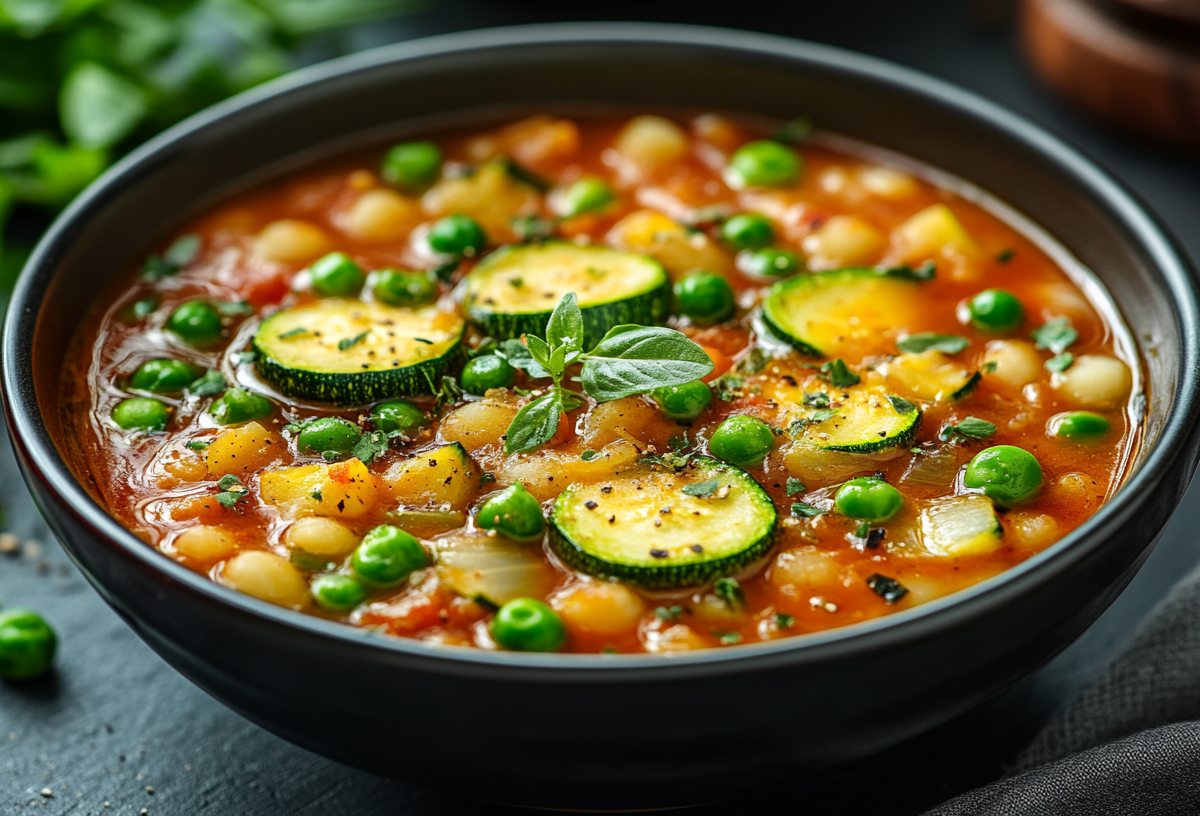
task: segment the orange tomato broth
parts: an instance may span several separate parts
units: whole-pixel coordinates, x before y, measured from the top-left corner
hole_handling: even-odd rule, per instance
[[[780,508],[775,546],[765,559],[736,576],[747,598],[744,606],[716,597],[710,587],[651,592],[631,591],[572,572],[542,543],[524,545],[546,572],[541,597],[561,612],[569,634],[563,651],[665,652],[743,644],[840,627],[912,607],[995,575],[1039,552],[1088,519],[1119,485],[1138,444],[1140,420],[1131,395],[1098,410],[1114,429],[1098,443],[1082,445],[1054,438],[1045,429],[1051,415],[1081,407],[1053,384],[1054,376],[1040,366],[1033,381],[1009,383],[985,369],[981,386],[962,402],[927,402],[916,448],[888,461],[865,463],[861,474],[879,473],[904,493],[906,506],[879,547],[868,548],[853,535],[858,522],[829,512],[808,519],[789,516],[791,503],[827,501],[844,476],[786,496],[785,436],[760,467],[749,469]],[[709,350],[720,373],[744,364],[755,339],[752,316],[771,282],[744,276],[712,223],[671,244],[661,232],[621,236],[631,212],[652,211],[682,223],[699,209],[723,204],[731,212],[757,210],[773,218],[779,246],[794,250],[819,268],[937,262],[937,277],[923,286],[919,325],[896,326],[896,331],[928,331],[965,336],[971,345],[954,360],[979,368],[991,342],[1030,340],[1030,330],[1055,317],[1068,316],[1080,335],[1071,353],[1120,356],[1119,329],[1034,240],[978,202],[932,183],[916,164],[882,174],[871,154],[819,135],[798,146],[805,164],[798,184],[781,189],[732,190],[720,172],[732,150],[771,131],[762,122],[712,115],[673,118],[686,137],[686,153],[656,166],[629,162],[614,149],[626,118],[541,116],[512,124],[434,134],[451,168],[506,154],[558,188],[587,173],[607,179],[619,199],[608,211],[568,219],[558,228],[561,236],[651,253],[675,280],[699,264],[726,275],[739,295],[738,317],[726,324],[701,329],[676,316],[671,323]],[[345,251],[367,271],[384,267],[432,268],[419,240],[421,226],[447,213],[422,211],[420,195],[401,193],[409,207],[390,237],[353,240],[345,229],[348,211],[368,191],[391,189],[377,175],[382,149],[336,159],[248,192],[202,214],[152,249],[159,251],[181,234],[199,235],[202,249],[177,275],[147,282],[131,271],[80,328],[63,374],[62,403],[77,471],[112,514],[150,546],[221,583],[226,559],[187,558],[174,547],[180,532],[203,523],[231,533],[237,552],[261,550],[289,557],[283,534],[292,518],[257,495],[263,469],[322,462],[298,453],[287,423],[330,414],[360,422],[368,411],[281,401],[271,416],[259,421],[275,442],[240,474],[252,495],[232,508],[220,504],[204,451],[188,450],[185,442],[228,434],[204,414],[213,398],[160,397],[173,408],[166,432],[130,434],[108,419],[114,404],[132,395],[120,385],[146,359],[169,356],[229,371],[229,354],[245,349],[256,321],[282,305],[311,299],[297,275],[325,251]],[[1017,444],[1037,456],[1046,477],[1037,496],[1001,512],[1002,544],[992,552],[954,557],[932,555],[911,544],[917,511],[931,498],[962,493],[961,468],[975,453],[992,444]],[[347,615],[324,612],[299,595],[272,599],[307,613],[425,641],[496,649],[487,629],[492,610],[453,591],[430,565],[394,589],[374,591],[364,605]],[[780,406],[764,395],[761,384],[785,374],[816,384],[810,361],[793,352],[773,358],[732,401],[715,400],[690,428],[664,418],[647,396],[622,401],[633,420],[620,431],[646,456],[667,451],[684,433],[691,449],[703,452],[711,432],[730,414],[750,414],[776,423]],[[171,337],[163,325],[173,306],[196,297],[249,302],[256,314],[231,320],[226,339],[213,348],[195,349]],[[948,206],[973,243],[919,257],[900,257],[898,230],[911,217],[937,203]],[[972,415],[999,426],[994,438],[953,445],[959,474],[936,486],[904,477],[926,454],[941,449],[938,429]],[[992,285],[1009,290],[1021,299],[1028,315],[1020,330],[998,335],[981,333],[959,318],[963,300]],[[304,221],[324,236],[304,257],[272,258],[256,236],[281,218]],[[872,227],[879,239],[843,258],[821,256],[820,231],[835,216],[854,216]],[[590,399],[536,456],[567,461],[597,444]],[[508,215],[549,214],[546,194],[523,188],[519,211],[483,216],[492,247],[516,240],[505,226]],[[497,482],[475,485],[469,511],[504,483],[505,456],[496,442],[471,450],[474,471],[497,474]],[[444,443],[436,422],[414,440],[401,441],[369,469],[376,480],[394,462]],[[895,333],[870,339],[850,367],[863,372],[896,350]],[[891,604],[866,585],[868,575],[892,577],[909,591]],[[346,523],[358,536],[386,520],[393,499]],[[162,300],[143,320],[130,317],[131,304],[151,296]],[[566,483],[530,485],[546,506]],[[250,364],[237,368],[240,382],[259,389]],[[489,396],[498,403],[525,401],[512,392]],[[427,545],[445,530],[419,530]],[[445,283],[442,307],[457,308]],[[453,277],[458,282],[473,264],[467,259]],[[520,373],[517,386],[535,387]],[[495,207],[496,196],[476,206]],[[467,345],[481,341],[472,329]]]

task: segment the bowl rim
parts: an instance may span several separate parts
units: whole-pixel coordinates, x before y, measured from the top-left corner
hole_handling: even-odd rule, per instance
[[[146,142],[115,164],[71,203],[40,240],[17,282],[7,312],[0,348],[4,406],[14,446],[27,463],[26,481],[39,480],[85,528],[151,570],[243,615],[403,662],[406,666],[440,674],[489,674],[530,681],[578,682],[676,678],[744,671],[750,668],[815,663],[897,642],[911,642],[986,614],[1078,563],[1109,542],[1107,534],[1128,520],[1184,457],[1193,466],[1198,374],[1200,367],[1200,311],[1197,273],[1175,238],[1136,195],[1068,142],[997,104],[943,80],[885,60],[826,45],[760,33],[690,25],[635,23],[551,23],[494,28],[440,35],[380,47],[303,68],[199,112]],[[32,339],[42,303],[62,253],[82,225],[134,178],[152,170],[182,145],[266,102],[391,63],[506,49],[570,44],[693,49],[772,59],[849,75],[891,90],[927,98],[1004,134],[1051,162],[1107,207],[1137,240],[1162,275],[1172,298],[1183,342],[1174,407],[1144,463],[1093,517],[1050,547],[988,579],[938,599],[860,623],[772,641],[669,655],[536,654],[449,647],[400,637],[379,637],[363,629],[280,608],[220,585],[151,548],[107,513],[74,476],[39,417],[32,368]],[[79,565],[68,541],[63,546]],[[101,582],[83,570],[93,585]]]

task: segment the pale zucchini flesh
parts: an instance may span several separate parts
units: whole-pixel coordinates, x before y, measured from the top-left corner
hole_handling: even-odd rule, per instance
[[[929,350],[918,354],[910,353],[902,354],[887,362],[881,369],[888,385],[898,394],[907,398],[931,402],[959,401],[971,395],[978,386],[982,378],[981,373],[976,369],[963,365],[953,358],[937,350]]]

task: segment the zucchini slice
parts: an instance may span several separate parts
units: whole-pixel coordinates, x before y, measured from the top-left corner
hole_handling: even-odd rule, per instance
[[[599,341],[610,328],[621,324],[662,325],[670,313],[670,281],[662,265],[648,256],[597,246],[583,246],[561,241],[549,241],[539,245],[505,247],[489,255],[468,274],[465,283],[465,306],[468,314],[489,336],[499,339],[518,338],[524,333],[544,338],[547,320],[564,295],[574,292],[582,312],[587,348]]]
[[[908,353],[902,354],[887,362],[881,369],[889,386],[902,396],[933,402],[962,400],[975,391],[981,380],[981,372],[962,365],[940,351],[930,350],[916,354]]]
[[[807,408],[795,403],[783,410],[789,423],[788,430],[799,444],[817,449],[857,454],[872,454],[895,448],[910,446],[920,428],[921,410],[910,403],[901,411],[889,398],[885,388],[880,386],[846,388],[827,391],[829,399],[828,409]]]
[[[883,347],[886,340],[920,319],[921,284],[914,280],[886,275],[872,268],[847,268],[811,274],[803,274],[778,282],[772,287],[763,303],[762,318],[771,333],[804,354],[815,357],[842,357],[857,359]]]
[[[923,545],[930,553],[940,556],[953,556],[983,554],[994,551],[1001,546],[1003,531],[990,498],[976,494],[968,494],[931,501],[921,512],[920,521]]]
[[[392,397],[432,393],[443,374],[460,364],[465,323],[459,315],[428,307],[413,309],[341,299],[325,299],[312,304],[282,310],[261,323],[252,343],[258,354],[256,365],[260,377],[289,397],[343,405],[357,405]]]
[[[572,485],[557,498],[552,513],[551,545],[557,555],[570,566],[594,576],[613,579],[647,589],[661,589],[696,586],[743,569],[765,555],[771,547],[778,513],[771,499],[750,475],[734,466],[705,458],[695,458],[679,472],[648,465],[590,485]]]

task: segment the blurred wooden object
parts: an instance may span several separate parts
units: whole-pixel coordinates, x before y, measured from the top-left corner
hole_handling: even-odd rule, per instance
[[[1121,128],[1193,149],[1200,149],[1200,0],[1022,0],[1020,33],[1028,58],[1041,78],[1056,91],[1092,113]]]

